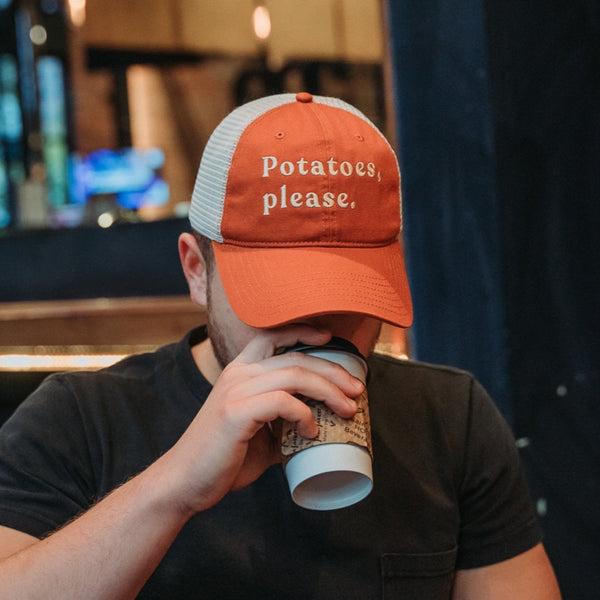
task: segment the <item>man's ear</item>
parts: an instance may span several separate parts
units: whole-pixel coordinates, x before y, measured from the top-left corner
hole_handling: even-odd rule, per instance
[[[180,235],[178,242],[179,255],[184,274],[186,278],[190,292],[190,297],[194,303],[203,306],[207,306],[207,276],[206,265],[197,243],[193,235],[189,233],[184,233]]]

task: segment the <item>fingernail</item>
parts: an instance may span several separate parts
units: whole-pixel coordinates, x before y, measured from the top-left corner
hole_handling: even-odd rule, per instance
[[[365,386],[363,382],[359,379],[355,378],[353,383],[354,383],[356,389],[363,390]]]

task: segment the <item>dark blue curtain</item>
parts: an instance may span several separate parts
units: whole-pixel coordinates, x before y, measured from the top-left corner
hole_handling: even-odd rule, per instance
[[[415,306],[415,324],[411,331],[416,358],[458,366],[473,371],[490,391],[516,432],[545,533],[545,542],[559,578],[565,600],[586,600],[599,597],[600,581],[600,373],[600,4],[594,0],[441,0],[425,3],[390,0],[388,5],[404,201],[406,253]]]
[[[406,253],[415,307],[415,319],[412,331],[413,353],[421,360],[456,365],[475,372],[493,396],[509,421],[512,410],[508,394],[504,307],[502,302],[498,199],[495,182],[494,141],[486,57],[483,7],[479,1],[438,0],[425,3],[402,1],[389,3],[396,91],[398,134],[403,186]]]

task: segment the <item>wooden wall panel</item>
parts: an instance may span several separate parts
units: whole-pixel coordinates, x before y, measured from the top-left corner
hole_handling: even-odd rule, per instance
[[[238,55],[252,55],[256,53],[258,46],[252,25],[252,15],[254,4],[251,0],[221,0],[217,2],[200,2],[196,0],[178,0],[179,10],[181,41],[182,46],[186,50],[204,53],[218,53]]]
[[[217,2],[201,2],[197,0],[135,0],[106,2],[102,0],[87,0],[86,20],[83,32],[86,44],[91,46],[134,50],[138,49],[193,52],[204,54],[222,54],[245,56],[256,54],[260,47],[252,29],[252,14],[255,4],[252,0],[221,0]],[[382,25],[379,0],[263,0],[271,15],[272,27],[270,36],[263,46],[275,64],[281,64],[288,60],[349,60],[357,62],[377,62],[382,60]]]
[[[181,36],[178,27],[178,2],[163,0],[134,0],[106,2],[102,0],[86,0],[86,19],[83,31],[86,45],[108,48],[162,50],[172,50],[177,48]]]

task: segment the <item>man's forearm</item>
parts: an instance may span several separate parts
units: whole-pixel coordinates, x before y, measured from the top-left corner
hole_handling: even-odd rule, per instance
[[[46,539],[32,545],[0,562],[0,597],[15,600],[71,600],[122,600],[134,598],[154,570],[189,517],[169,496],[167,467],[160,460],[145,471],[116,490],[88,511]]]

